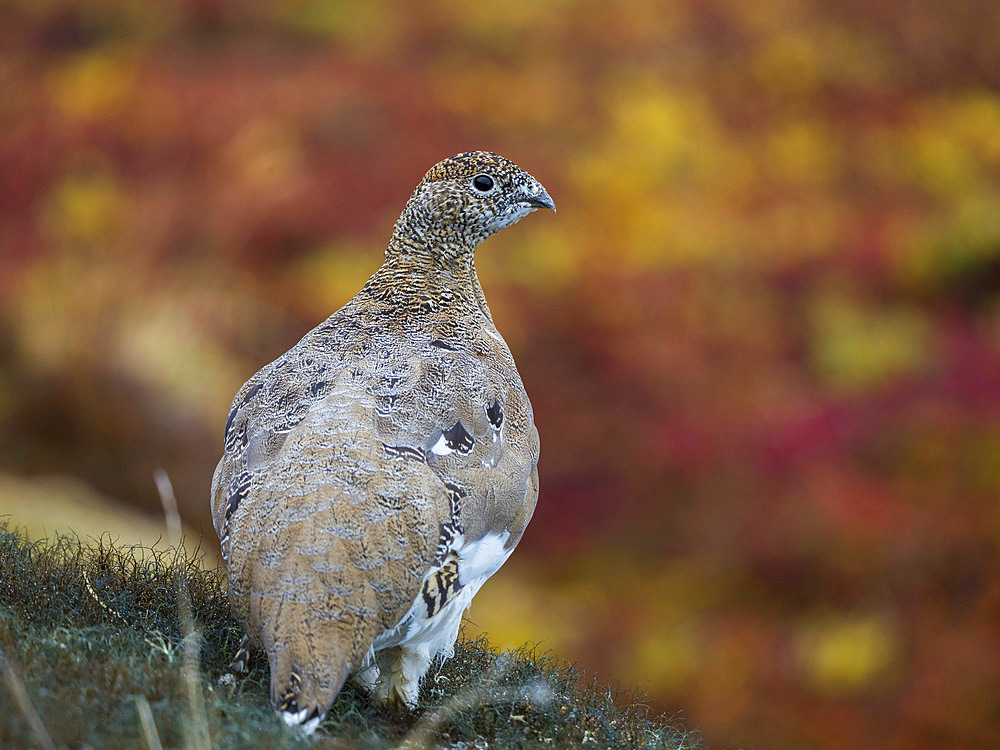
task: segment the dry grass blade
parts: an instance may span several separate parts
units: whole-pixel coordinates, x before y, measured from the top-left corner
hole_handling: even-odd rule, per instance
[[[195,629],[190,600],[185,577],[183,573],[178,576],[178,608],[184,637],[183,646],[183,666],[182,671],[186,689],[190,714],[190,723],[185,725],[185,747],[191,750],[210,750],[211,746],[206,710],[201,686],[199,662],[200,638]],[[158,469],[154,475],[166,519],[168,530],[179,561],[183,557],[182,526],[172,485],[164,469]]]
[[[45,750],[55,750],[55,746],[40,717],[33,707],[22,682],[1,649],[0,651],[0,663],[7,686],[30,725],[39,745]]]
[[[148,750],[162,750],[162,746],[156,729],[151,709],[147,700],[143,695],[137,695],[135,699],[137,710],[147,745]]]
[[[157,469],[154,473],[154,478],[163,508],[169,534],[173,545],[178,552],[182,549],[182,525],[177,507],[177,503],[172,484],[165,470]]]

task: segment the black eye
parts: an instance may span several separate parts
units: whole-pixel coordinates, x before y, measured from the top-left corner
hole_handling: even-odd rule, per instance
[[[473,179],[473,184],[476,189],[483,192],[487,192],[493,188],[494,184],[494,180],[489,176],[485,174],[478,174]]]

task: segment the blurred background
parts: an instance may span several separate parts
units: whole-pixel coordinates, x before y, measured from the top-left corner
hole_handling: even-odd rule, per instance
[[[6,0],[0,8],[0,512],[37,535],[69,526],[84,534],[154,541],[161,527],[152,470],[167,468],[191,534],[215,554],[207,497],[230,400],[241,383],[347,300],[377,266],[394,220],[423,171],[446,154],[476,148],[495,150],[518,162],[547,185],[560,213],[535,215],[482,246],[477,262],[497,323],[517,358],[542,433],[541,502],[519,551],[476,600],[469,625],[505,647],[532,641],[624,688],[647,690],[652,706],[701,727],[709,748],[987,748],[1000,740],[1000,106],[1000,5],[993,0],[935,3],[906,0],[710,0],[706,2],[284,2]]]

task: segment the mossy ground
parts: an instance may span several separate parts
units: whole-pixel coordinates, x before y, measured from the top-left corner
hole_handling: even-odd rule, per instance
[[[616,702],[613,690],[583,681],[581,673],[564,662],[528,651],[496,652],[484,639],[458,643],[455,657],[431,668],[415,712],[382,708],[349,684],[341,693],[317,733],[311,739],[282,725],[268,705],[268,670],[265,656],[256,653],[247,675],[230,675],[227,668],[243,633],[229,612],[223,575],[200,567],[197,560],[179,553],[117,546],[107,538],[87,545],[72,537],[32,543],[0,526],[0,669],[0,747],[46,746],[46,733],[55,747],[217,747],[221,748],[384,747],[640,747],[685,749],[699,746],[697,735],[672,722],[651,718],[642,702]],[[185,617],[185,600],[190,601],[190,617]],[[144,729],[142,713],[153,719]]]

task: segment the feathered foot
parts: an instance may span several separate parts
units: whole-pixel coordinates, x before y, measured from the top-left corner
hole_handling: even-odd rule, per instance
[[[417,650],[408,649],[403,645],[377,653],[378,677],[371,690],[375,698],[381,702],[404,706],[412,710],[418,703],[420,682],[427,671],[431,662],[430,655]]]
[[[252,651],[252,646],[250,642],[249,637],[245,635],[242,640],[240,645],[235,655],[231,661],[229,667],[231,671],[242,673],[248,672],[248,664]]]

